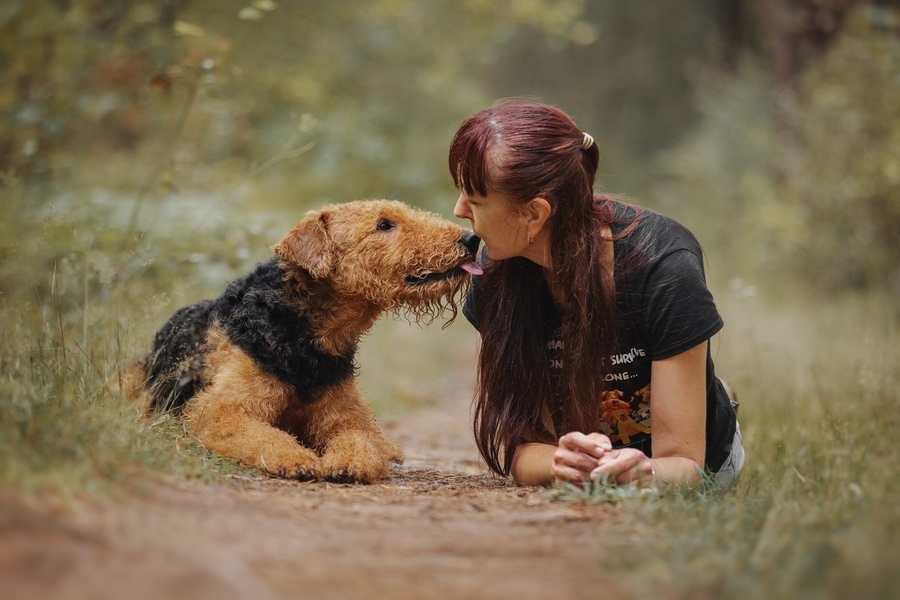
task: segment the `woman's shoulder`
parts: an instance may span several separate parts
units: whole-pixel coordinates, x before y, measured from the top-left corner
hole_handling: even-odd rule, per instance
[[[632,204],[615,198],[612,202],[614,220],[611,225],[617,250],[621,249],[628,252],[638,252],[647,260],[651,261],[680,250],[685,250],[702,257],[702,249],[698,240],[688,228],[676,220],[651,209]]]

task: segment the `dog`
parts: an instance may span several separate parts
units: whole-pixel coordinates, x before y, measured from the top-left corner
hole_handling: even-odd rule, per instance
[[[135,399],[141,412],[172,411],[182,414],[191,433],[206,449],[283,478],[371,483],[387,475],[390,462],[403,462],[402,451],[380,431],[356,381],[355,353],[360,339],[386,310],[428,323],[450,311],[450,321],[457,316],[456,295],[469,283],[469,274],[481,272],[474,260],[480,241],[474,234],[445,219],[393,200],[364,200],[326,206],[307,214],[274,248],[274,256],[243,277],[230,283],[218,299],[202,301],[178,310],[155,336],[152,350],[124,373],[122,388]]]

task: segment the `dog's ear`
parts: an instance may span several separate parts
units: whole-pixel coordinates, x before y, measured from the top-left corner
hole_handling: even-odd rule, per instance
[[[297,224],[274,248],[276,256],[283,260],[294,264],[306,270],[315,280],[329,275],[332,268],[332,256],[331,243],[328,233],[328,225],[327,212],[311,213]]]

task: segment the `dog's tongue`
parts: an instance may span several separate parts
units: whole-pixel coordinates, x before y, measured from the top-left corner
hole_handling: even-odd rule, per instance
[[[461,268],[473,275],[479,275],[483,274],[483,270],[477,263],[473,261],[474,262],[469,262],[462,265],[461,264]]]

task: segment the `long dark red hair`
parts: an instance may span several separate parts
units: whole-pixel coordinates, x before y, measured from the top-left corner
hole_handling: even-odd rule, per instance
[[[479,284],[477,310],[482,341],[478,365],[474,429],[477,446],[490,469],[508,476],[517,446],[529,442],[557,443],[557,436],[569,431],[596,431],[599,423],[599,400],[604,374],[604,357],[609,356],[615,344],[616,302],[614,273],[602,262],[603,228],[616,220],[611,199],[593,194],[594,181],[599,162],[599,151],[595,143],[583,149],[584,135],[568,115],[554,107],[527,100],[505,99],[465,120],[454,137],[449,151],[449,167],[455,186],[469,195],[496,193],[517,206],[541,196],[553,207],[548,221],[553,278],[566,292],[561,314],[562,372],[559,379],[551,374],[546,347],[554,333],[550,317],[554,312],[544,268],[520,256],[488,264]]]

